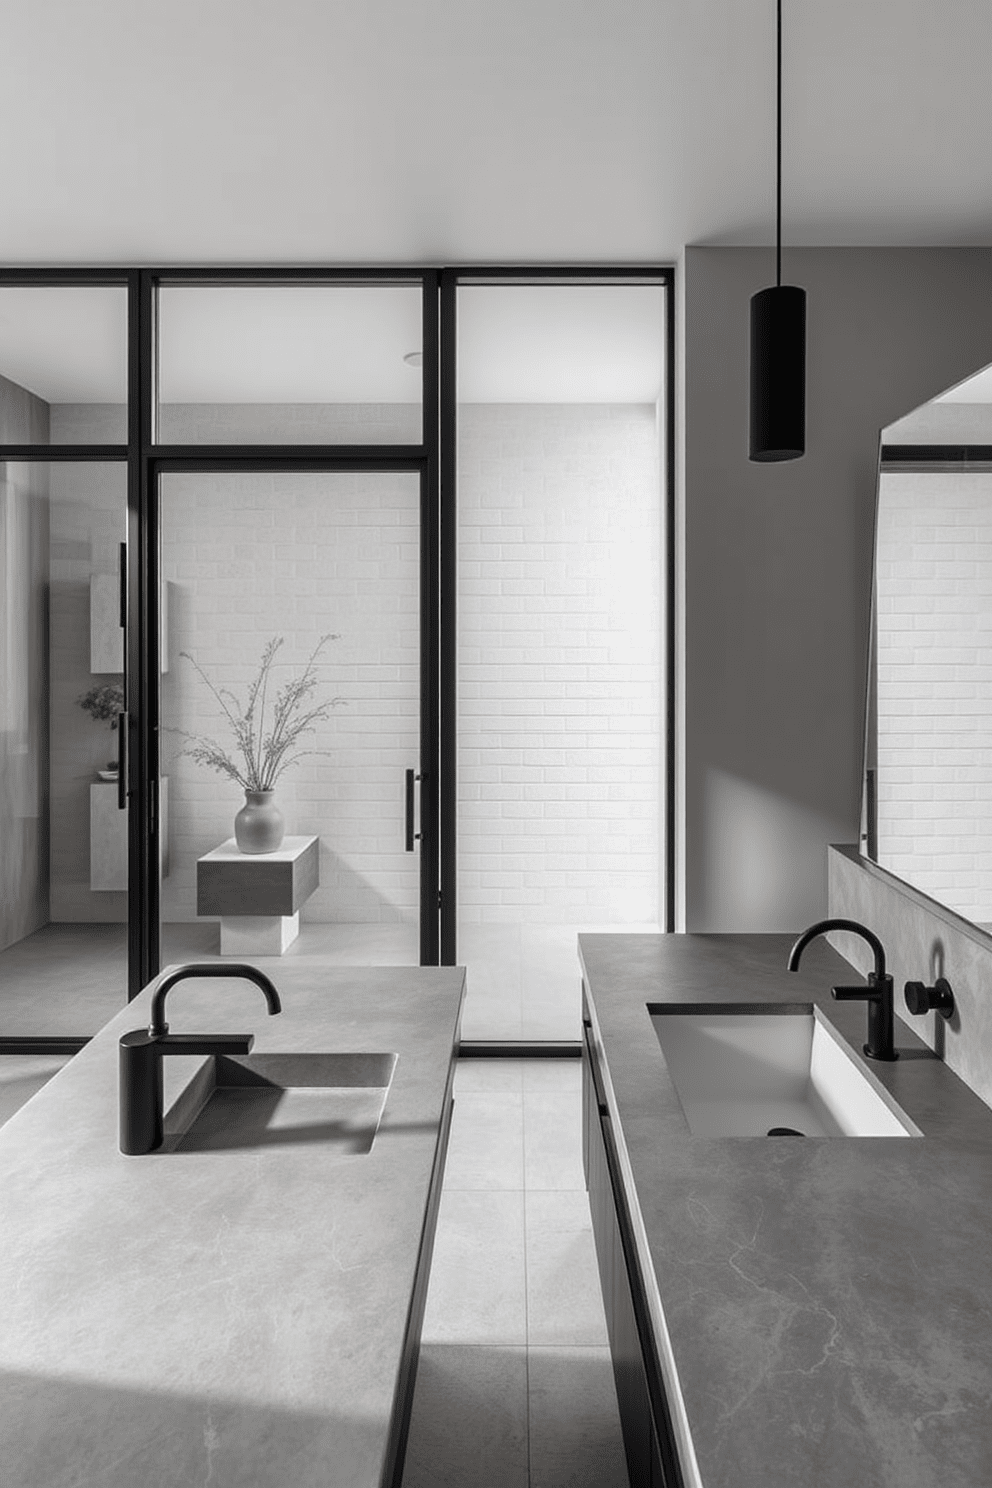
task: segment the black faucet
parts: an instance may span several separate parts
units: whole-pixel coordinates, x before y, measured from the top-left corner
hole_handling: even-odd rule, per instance
[[[163,1142],[163,1081],[162,1058],[167,1055],[247,1054],[255,1043],[253,1034],[214,1035],[188,1034],[170,1034],[164,1018],[167,992],[179,981],[193,977],[243,978],[255,983],[265,995],[270,1016],[281,1011],[280,999],[271,979],[249,964],[191,963],[164,977],[153,994],[150,1027],[132,1031],[121,1037],[119,1051],[119,1139],[121,1152],[128,1155],[143,1155],[158,1149]]]
[[[810,927],[800,936],[791,949],[787,963],[789,971],[798,971],[802,952],[815,937],[833,930],[847,931],[860,935],[872,949],[875,962],[874,972],[869,973],[867,986],[838,986],[831,989],[833,997],[838,1000],[866,1000],[868,1007],[868,1038],[863,1047],[865,1055],[876,1060],[890,1062],[898,1058],[894,1045],[894,993],[893,978],[886,973],[884,948],[876,935],[858,922],[839,918],[820,921]]]

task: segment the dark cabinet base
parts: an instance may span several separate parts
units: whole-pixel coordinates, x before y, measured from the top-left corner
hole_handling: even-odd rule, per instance
[[[625,1200],[622,1191],[610,1116],[605,1102],[587,1017],[583,1055],[583,1156],[622,1427],[631,1488],[683,1488],[682,1477],[672,1444],[668,1415]]]

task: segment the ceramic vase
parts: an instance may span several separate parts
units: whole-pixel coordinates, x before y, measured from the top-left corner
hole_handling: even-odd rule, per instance
[[[246,803],[236,815],[234,825],[236,842],[240,851],[245,854],[262,854],[276,851],[281,844],[285,831],[285,820],[273,801],[274,791],[245,791]]]

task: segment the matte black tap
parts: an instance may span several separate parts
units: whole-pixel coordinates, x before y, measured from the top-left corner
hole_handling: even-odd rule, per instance
[[[886,973],[884,948],[876,935],[858,922],[839,918],[820,921],[810,927],[799,937],[791,949],[787,964],[789,971],[798,971],[802,952],[815,937],[833,930],[846,931],[860,935],[872,949],[875,962],[874,971],[868,975],[867,986],[838,986],[830,989],[835,1000],[866,1000],[868,1008],[868,1038],[863,1047],[865,1055],[876,1060],[890,1062],[898,1058],[894,1045],[894,979]]]
[[[153,994],[150,1027],[131,1031],[121,1037],[119,1049],[119,1150],[128,1155],[143,1155],[158,1149],[163,1142],[163,1081],[162,1058],[167,1055],[248,1054],[254,1043],[254,1035],[170,1034],[164,1018],[167,992],[179,981],[193,977],[243,978],[256,984],[265,996],[270,1016],[282,1011],[279,996],[270,978],[249,964],[191,963],[164,977]]]

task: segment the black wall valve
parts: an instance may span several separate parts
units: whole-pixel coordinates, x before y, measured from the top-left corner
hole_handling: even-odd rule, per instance
[[[920,981],[908,981],[905,985],[904,992],[907,1009],[914,1015],[922,1015],[932,1010],[936,1011],[946,1019],[950,1019],[954,1011],[954,999],[951,987],[946,978],[938,977],[934,986],[929,987]]]

